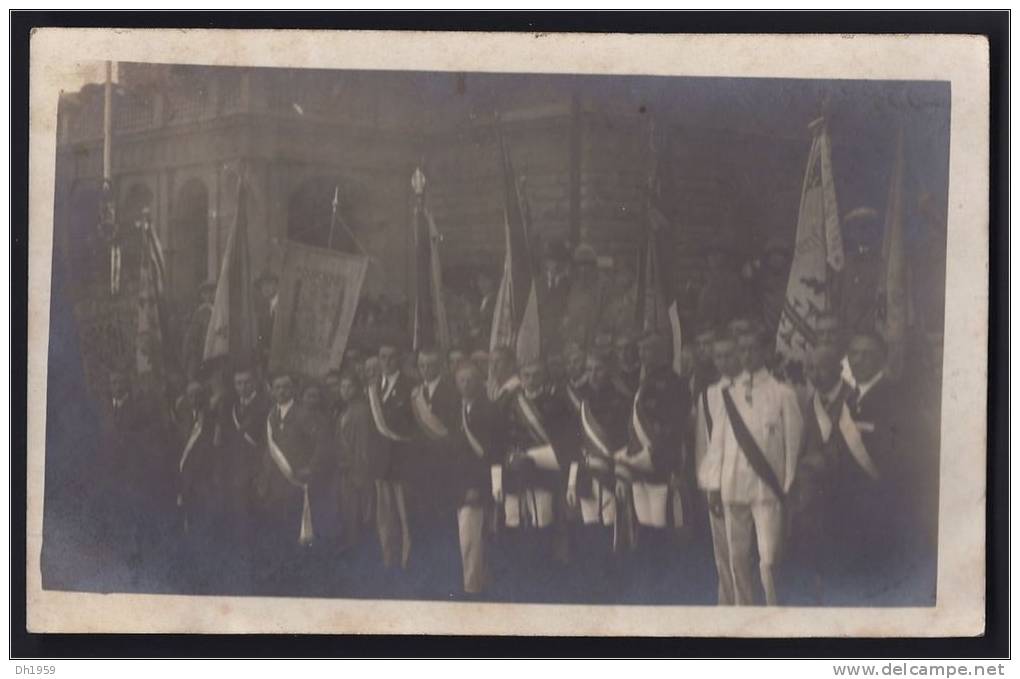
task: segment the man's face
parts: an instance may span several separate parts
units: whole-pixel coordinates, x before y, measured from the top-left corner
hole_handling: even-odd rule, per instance
[[[395,347],[384,346],[380,348],[378,357],[384,375],[390,375],[396,373],[399,369],[399,358],[398,353]]]
[[[358,387],[354,380],[347,378],[342,378],[339,383],[339,393],[340,397],[345,403],[349,403],[357,397],[358,393]]]
[[[266,300],[270,300],[277,294],[278,288],[278,283],[274,280],[268,279],[263,281],[260,287],[261,293]]]
[[[465,357],[465,353],[460,350],[451,350],[448,354],[449,367],[455,367],[463,361]]]
[[[215,294],[215,289],[209,288],[205,288],[200,291],[200,298],[203,303],[209,304],[213,303]]]
[[[871,379],[882,369],[884,362],[883,352],[875,340],[866,336],[856,336],[850,343],[848,354],[848,360],[854,379],[859,383],[867,382]]]
[[[512,371],[513,367],[510,354],[502,350],[498,350],[492,356],[491,361],[494,374],[498,376],[503,376],[507,375]]]
[[[305,389],[302,398],[302,404],[311,409],[316,409],[320,407],[322,402],[322,395],[319,387],[309,387]]]
[[[422,352],[419,355],[417,364],[419,373],[424,381],[430,382],[440,376],[441,368],[438,354]]]
[[[201,410],[205,404],[205,391],[201,383],[194,381],[188,384],[186,394],[189,405],[193,410]]]
[[[665,353],[662,341],[658,339],[648,339],[640,343],[638,350],[640,363],[646,370],[657,368],[665,363]]]
[[[481,381],[480,376],[477,370],[469,366],[465,366],[457,370],[455,377],[456,386],[461,397],[465,399],[472,399],[476,397],[480,390]]]
[[[808,380],[815,388],[823,392],[827,392],[832,389],[841,378],[842,368],[838,354],[831,350],[816,351],[809,355],[805,368],[805,373]]]
[[[815,331],[817,341],[816,346],[827,346],[838,347],[840,343],[840,331],[839,322],[837,318],[833,316],[823,316],[817,319]]]
[[[598,390],[602,388],[607,384],[609,377],[608,367],[605,361],[597,357],[588,357],[586,364],[586,371],[588,382],[593,389]]]
[[[745,333],[738,338],[737,347],[743,369],[753,374],[765,366],[765,353],[764,348],[758,336],[754,334],[747,334]]]
[[[569,351],[566,357],[566,367],[567,373],[571,380],[577,381],[584,377],[586,370],[586,358],[584,353],[579,350]]]
[[[272,391],[275,402],[280,405],[288,403],[293,399],[294,393],[294,387],[292,379],[288,376],[280,376],[273,380],[272,385]]]
[[[742,367],[735,342],[729,338],[722,340],[716,340],[712,345],[712,359],[718,372],[726,377],[733,378],[740,374]]]
[[[704,365],[710,363],[713,359],[713,347],[714,333],[701,333],[695,337],[695,357],[699,364]]]
[[[530,364],[521,369],[521,382],[523,387],[526,392],[533,393],[537,392],[544,386],[545,380],[545,370],[540,364]]]
[[[234,377],[234,386],[235,392],[240,399],[247,399],[254,395],[256,388],[256,382],[252,373],[246,371],[236,373]]]
[[[128,392],[128,380],[124,375],[118,374],[114,374],[110,376],[110,387],[111,393],[114,398],[121,399],[127,396]]]

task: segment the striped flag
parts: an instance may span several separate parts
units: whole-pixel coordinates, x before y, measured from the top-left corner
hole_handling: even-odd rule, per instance
[[[139,377],[149,376],[159,378],[163,373],[164,354],[163,341],[164,313],[163,300],[165,281],[165,260],[161,244],[156,233],[148,219],[144,219],[141,224],[142,245],[139,284],[136,352],[136,369]]]
[[[904,158],[903,143],[903,129],[901,125],[897,133],[895,157],[886,211],[885,228],[882,251],[882,268],[880,281],[877,290],[878,296],[876,310],[877,329],[882,335],[888,347],[887,370],[891,377],[898,377],[903,369],[904,347],[908,318],[908,280],[903,239],[904,222],[903,187]]]
[[[671,166],[668,146],[661,154],[657,153],[653,130],[650,134],[650,152],[655,162],[649,178],[649,187],[646,209],[646,225],[644,239],[639,253],[636,308],[636,327],[643,331],[657,330],[664,333],[668,332],[672,339],[674,369],[679,373],[680,367],[682,335],[677,304],[673,291],[671,259],[673,252],[673,227],[667,215],[670,211],[667,206],[665,188],[671,184]]]
[[[520,366],[540,356],[540,333],[537,294],[530,247],[525,207],[504,138],[500,132],[500,144],[504,184],[504,212],[506,243],[506,250],[503,273],[494,308],[492,328],[490,339],[490,352],[499,347],[513,347]]]
[[[416,284],[414,310],[413,349],[416,351],[428,346],[440,348],[445,352],[450,346],[449,329],[443,295],[442,270],[439,250],[441,238],[432,216],[425,203],[425,176],[419,167],[412,178],[412,185],[417,195],[414,210],[413,221],[416,257]]]
[[[808,352],[816,343],[815,322],[819,315],[831,312],[833,306],[832,291],[835,274],[843,269],[844,255],[831,161],[829,136],[824,118],[819,118],[808,126],[813,135],[801,196],[794,253],[784,303],[777,330],[776,347],[782,371],[790,380],[803,383],[803,363]]]
[[[247,221],[246,188],[242,177],[238,185],[236,218],[228,239],[220,270],[211,316],[204,344],[203,361],[227,355],[243,361],[255,358],[258,334],[252,287],[251,268],[247,235]]]

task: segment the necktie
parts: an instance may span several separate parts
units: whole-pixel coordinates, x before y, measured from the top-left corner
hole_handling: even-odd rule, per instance
[[[753,392],[753,373],[746,382],[745,389],[745,398],[746,402],[749,406],[753,405],[752,390]]]

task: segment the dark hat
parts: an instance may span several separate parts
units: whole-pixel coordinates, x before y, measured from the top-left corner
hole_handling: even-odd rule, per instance
[[[573,254],[573,260],[577,263],[581,264],[582,263],[595,264],[598,260],[597,254],[595,250],[591,245],[586,244],[582,244],[576,247]]]

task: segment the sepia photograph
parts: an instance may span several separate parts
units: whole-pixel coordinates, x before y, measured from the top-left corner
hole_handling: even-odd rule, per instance
[[[174,628],[187,630],[189,601],[340,602],[477,605],[497,618],[505,604],[577,605],[613,611],[795,609],[808,629],[815,611],[906,608],[933,611],[945,598],[946,550],[985,536],[947,533],[947,464],[974,467],[958,488],[983,489],[984,441],[964,461],[944,443],[947,417],[984,419],[984,396],[946,390],[952,320],[947,299],[950,222],[951,147],[958,114],[955,83],[934,77],[740,75],[629,73],[500,68],[329,67],[195,58],[139,59],[137,49],[75,60],[51,98],[52,191],[46,196],[52,240],[40,405],[46,443],[39,454],[37,583],[42,594],[154,595],[176,603]],[[987,216],[977,213],[962,237],[987,250]],[[429,609],[417,607],[415,626],[429,632]],[[251,621],[228,625],[224,631],[252,631]]]

